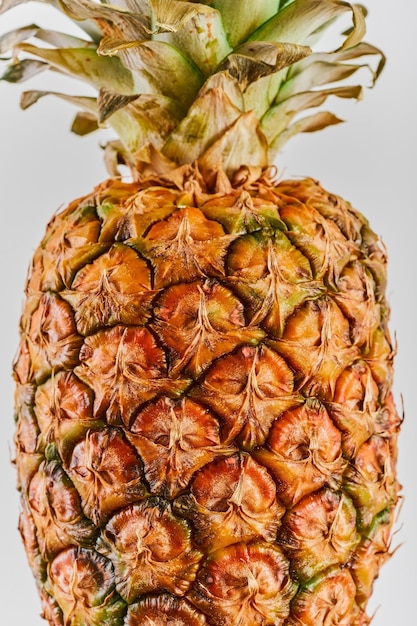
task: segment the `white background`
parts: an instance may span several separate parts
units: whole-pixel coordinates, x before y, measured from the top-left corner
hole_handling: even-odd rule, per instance
[[[416,234],[417,230],[416,182],[417,178],[417,86],[415,56],[417,4],[411,0],[363,0],[369,10],[367,41],[384,49],[388,57],[388,64],[375,88],[366,92],[364,101],[358,104],[344,103],[338,110],[349,122],[318,134],[298,136],[286,147],[278,160],[279,169],[287,176],[308,175],[318,178],[327,189],[345,197],[369,218],[375,231],[383,237],[390,254],[389,299],[392,307],[391,328],[398,341],[395,391],[400,410],[403,396],[406,416],[400,443],[399,473],[405,496],[393,545],[403,544],[382,571],[370,607],[370,612],[377,610],[372,626],[390,626],[415,623],[415,565],[417,561],[417,511],[415,487],[417,454],[413,451],[417,443],[416,413],[414,405],[415,357],[417,350]],[[81,139],[68,133],[73,113],[71,106],[48,97],[27,112],[18,109],[19,86],[0,83],[0,207],[1,212],[0,371],[1,398],[0,481],[0,591],[1,623],[8,626],[40,626],[45,623],[39,616],[39,603],[17,530],[18,500],[14,489],[15,475],[10,462],[13,434],[12,384],[9,369],[17,343],[17,324],[22,302],[22,291],[29,259],[43,234],[46,223],[58,207],[87,192],[106,176],[99,148],[100,137],[96,135]],[[49,7],[29,4],[0,17],[0,33],[16,25],[34,22],[62,29],[65,20]],[[68,84],[43,74],[24,88],[71,88]]]

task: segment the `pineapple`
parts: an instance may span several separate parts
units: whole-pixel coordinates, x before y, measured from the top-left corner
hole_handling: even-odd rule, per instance
[[[280,180],[272,164],[278,149],[296,133],[315,131],[341,121],[320,108],[329,96],[360,99],[362,87],[345,81],[375,58],[374,81],[385,61],[381,51],[364,42],[364,8],[337,0],[261,0],[236,4],[229,0],[193,3],[176,0],[118,0],[112,4],[83,0],[50,2],[82,28],[78,37],[29,25],[0,38],[0,53],[13,52],[2,79],[18,83],[47,68],[81,78],[95,88],[97,96],[53,94],[78,106],[72,130],[81,135],[108,125],[118,134],[104,149],[111,178],[52,218],[30,266],[20,327],[20,344],[13,371],[16,382],[16,463],[21,500],[20,530],[41,599],[43,616],[51,626],[226,626],[365,626],[371,622],[365,610],[380,568],[389,556],[391,531],[399,490],[395,469],[400,421],[392,397],[393,347],[387,326],[389,312],[385,296],[386,257],[383,246],[360,213],[312,179]],[[336,50],[321,52],[319,40],[338,17],[352,18]],[[50,92],[31,90],[21,96],[24,109]],[[3,0],[2,12],[21,2]]]

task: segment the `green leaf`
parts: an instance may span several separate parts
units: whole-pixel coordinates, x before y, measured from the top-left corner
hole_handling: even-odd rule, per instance
[[[197,66],[204,76],[208,76],[213,73],[223,60],[232,50],[228,42],[223,26],[220,14],[218,11],[204,7],[206,11],[198,13],[189,19],[181,28],[174,32],[168,32],[156,35],[157,39],[171,44],[180,50],[191,62]]]
[[[76,116],[72,130],[78,134],[85,134],[94,130],[99,127],[100,108],[103,116],[103,109],[112,107],[112,111],[107,110],[105,117],[121,139],[125,149],[132,155],[145,145],[150,143],[159,148],[167,137],[178,124],[181,118],[181,112],[175,102],[161,96],[145,95],[135,96],[134,100],[128,98],[123,102],[111,105],[111,94],[101,94],[98,103],[95,97],[75,96],[49,91],[37,91],[33,90],[22,93],[21,106],[25,109],[33,105],[41,98],[48,95],[52,95],[77,106],[83,111]],[[117,99],[117,93],[113,96]]]
[[[314,87],[336,82],[346,79],[356,72],[361,66],[351,64],[333,63],[323,60],[317,60],[306,67],[302,71],[298,72],[283,84],[276,98],[277,102],[284,100],[293,94],[308,91]]]
[[[268,76],[263,77],[248,86],[244,93],[244,110],[252,110],[257,118],[260,119],[273,104],[275,100],[281,84],[285,79],[287,71],[286,68]]]
[[[40,58],[50,65],[63,73],[69,74],[87,82],[97,88],[104,88],[124,94],[130,94],[134,93],[134,83],[131,72],[121,64],[119,59],[111,57],[108,58],[97,55],[96,49],[81,48],[83,49],[70,48],[66,49],[58,49],[40,48],[28,43],[23,43],[18,45],[18,49]]]
[[[303,111],[312,108],[320,106],[326,101],[329,96],[334,96],[344,98],[361,99],[363,90],[360,85],[350,86],[335,87],[317,91],[310,91],[296,94],[273,107],[265,114],[261,121],[261,128],[268,140],[268,143],[272,146],[279,140],[279,136],[286,131],[293,119]]]
[[[162,151],[164,155],[180,164],[195,161],[209,146],[216,139],[221,136],[232,123],[241,115],[241,111],[232,103],[222,90],[217,88],[206,91],[191,107],[187,114],[165,144]]]
[[[340,0],[295,0],[291,4],[287,4],[284,9],[263,25],[251,36],[250,40],[279,41],[303,44],[308,42],[309,36],[318,31],[344,13],[351,11],[354,24],[354,29],[345,42],[349,40],[349,45],[353,45],[358,36],[363,24],[363,14],[347,2]]]
[[[95,49],[94,43],[68,34],[39,28],[36,24],[32,24],[9,32],[0,37],[0,55],[11,51],[15,55],[16,51],[23,50],[25,41],[29,39],[37,39],[57,47],[79,47]],[[51,68],[50,63],[29,58],[25,58],[20,60],[12,60],[8,67],[0,79],[11,82],[22,82],[34,76],[40,72]]]
[[[296,133],[303,132],[315,132],[323,129],[331,125],[335,125],[343,122],[344,121],[328,111],[322,111],[303,118],[293,124],[289,130]]]
[[[190,63],[181,53],[172,46],[164,42],[158,41],[132,41],[116,40],[109,38],[103,38],[98,51],[102,55],[113,55],[109,58],[115,59],[114,54],[119,57],[124,67],[129,68],[134,78],[135,88],[136,93],[161,93],[165,96],[179,102],[186,108],[190,106],[203,83],[204,78],[197,68]]]
[[[342,34],[345,38],[342,45],[337,50],[341,50],[353,47],[361,42],[366,32],[366,22],[365,24],[366,10],[364,6],[354,4],[344,3],[349,5],[352,12],[352,27]],[[309,42],[311,38],[311,45],[319,40],[322,35],[333,23],[337,18],[335,17],[324,23],[310,35]]]
[[[332,53],[315,53],[303,59],[291,67],[280,88],[276,100],[281,101],[296,93],[307,91],[314,87],[333,82],[344,80],[362,68],[366,68],[371,74],[373,83],[376,81],[385,64],[385,57],[381,51],[368,43],[362,42],[352,48],[342,49]],[[379,61],[375,69],[362,59],[367,56],[379,56]],[[354,61],[361,58],[361,62],[349,64],[345,61]]]
[[[207,149],[199,160],[199,167],[207,172],[207,177],[218,172],[220,167],[231,178],[240,167],[245,166],[251,166],[266,167],[268,163],[268,147],[266,139],[261,130],[258,121],[251,111],[242,114],[231,127],[230,127]]]
[[[277,72],[286,67],[287,67],[311,54],[311,49],[307,47],[294,44],[262,42],[249,42],[237,48],[237,50],[228,56],[226,60],[219,69],[224,71],[227,70],[232,77],[236,78],[243,92],[249,84],[251,84],[260,78]]]
[[[288,4],[293,2],[295,0],[280,0],[279,3],[279,9],[280,11]]]
[[[231,66],[229,71],[238,80],[243,93],[244,101],[244,110],[252,110],[259,120],[270,107],[274,101],[280,85],[284,79],[286,74],[283,70],[286,66],[310,54],[311,50],[307,47],[291,44],[284,44],[268,42],[249,42],[237,49],[237,53],[230,56],[224,66]],[[248,50],[248,55],[240,54]]]
[[[204,2],[204,4],[208,4],[219,10],[222,16],[224,26],[230,45],[234,48],[245,40],[262,24],[268,20],[278,12],[279,4],[279,0],[240,0],[237,4],[236,0],[214,0]]]
[[[133,155],[147,144],[153,144],[156,148],[160,148],[165,140],[178,124],[182,116],[182,112],[175,101],[159,95],[143,94],[113,113],[108,119],[109,124],[117,133],[128,152]]]
[[[213,0],[200,2],[175,0],[38,0],[53,6],[77,22],[90,37],[78,37],[29,25],[0,36],[0,55],[15,54],[1,79],[12,82],[22,82],[48,68],[88,82],[99,91],[98,100],[44,91],[24,92],[21,106],[28,107],[45,95],[52,94],[81,108],[75,118],[72,131],[82,135],[93,131],[106,122],[116,130],[124,144],[115,151],[134,167],[146,149],[171,165],[200,159],[208,175],[221,167],[232,173],[243,164],[267,164],[268,142],[272,154],[297,132],[311,132],[342,121],[327,111],[305,116],[305,112],[322,106],[328,97],[360,98],[361,86],[338,86],[361,68],[368,68],[375,83],[384,65],[385,58],[380,50],[363,42],[366,12],[363,7],[341,0]],[[341,35],[340,47],[336,51],[314,53],[306,46],[318,41],[340,16],[351,17],[351,27]],[[1,0],[0,14],[27,1],[23,0]],[[32,39],[45,43],[45,48],[34,46]]]
[[[198,15],[204,13],[210,12],[204,5],[197,3],[180,0],[151,0],[152,8],[152,34],[163,32],[176,32],[184,26],[189,20]]]
[[[150,13],[136,13],[118,9],[111,5],[107,4],[99,4],[90,0],[59,0],[62,10],[70,17],[75,20],[82,20],[91,19],[97,22],[100,28],[100,21],[104,20],[106,23],[105,31],[107,36],[116,37],[124,37],[127,39],[149,39],[151,24],[151,18]]]
[[[379,59],[375,69],[374,69],[368,64],[362,63],[358,64],[358,67],[365,67],[371,72],[373,81],[374,84],[385,66],[386,58],[383,52],[374,46],[365,42],[361,42],[352,48],[344,49],[343,48],[336,52],[327,55],[323,54],[322,57],[326,56],[332,62],[342,62],[359,58],[367,57],[379,57]]]
[[[313,132],[321,130],[329,126],[341,123],[343,121],[332,113],[325,111],[322,111],[300,119],[291,125],[283,132],[282,132],[270,146],[270,158],[273,158],[281,149],[286,142],[295,135],[302,132]]]
[[[219,71],[208,78],[199,92],[199,96],[202,96],[210,90],[215,89],[221,90],[234,106],[238,108],[242,113],[245,109],[243,95],[237,80],[231,76],[228,71]]]

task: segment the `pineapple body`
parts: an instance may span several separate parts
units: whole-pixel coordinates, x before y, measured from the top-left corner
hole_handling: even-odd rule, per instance
[[[236,13],[234,0],[194,2],[155,0],[50,0],[51,4],[79,26],[74,36],[31,24],[0,36],[1,59],[10,58],[1,80],[20,83],[49,68],[88,83],[94,95],[53,94],[79,108],[71,129],[81,136],[108,124],[116,134],[104,152],[111,179],[54,217],[34,257],[27,283],[19,352],[13,369],[16,380],[16,463],[22,497],[21,532],[42,601],[44,616],[52,626],[363,626],[369,624],[366,608],[373,582],[389,553],[391,528],[399,490],[395,470],[399,420],[392,398],[392,346],[387,327],[384,249],[364,218],[341,199],[326,192],[313,179],[277,182],[270,166],[281,146],[296,133],[317,131],[342,121],[321,106],[331,97],[360,100],[363,87],[350,81],[361,70],[375,83],[384,64],[384,54],[364,40],[366,9],[342,0],[242,0]],[[339,18],[350,20],[330,46],[321,41]],[[24,109],[52,92],[33,90],[21,94]],[[25,0],[3,0],[0,15]],[[123,166],[129,169],[132,182],[122,182]]]
[[[224,625],[249,626],[359,626],[370,623],[365,611],[375,577],[388,556],[393,515],[399,489],[395,474],[397,433],[400,425],[391,394],[393,350],[387,327],[384,250],[364,218],[343,200],[326,192],[313,180],[275,182],[267,172],[251,176],[248,169],[217,191],[206,186],[196,168],[182,168],[181,174],[126,183],[112,179],[53,218],[35,254],[27,282],[19,351],[14,368],[16,383],[16,460],[22,497],[21,532],[42,600],[44,617],[54,626]]]

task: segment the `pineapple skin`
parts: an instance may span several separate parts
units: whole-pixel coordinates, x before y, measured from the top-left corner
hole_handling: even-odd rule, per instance
[[[187,174],[126,183],[111,179],[52,219],[32,261],[21,322],[21,341],[14,367],[16,383],[16,463],[22,502],[20,530],[40,594],[45,619],[53,626],[227,625],[246,626],[362,626],[370,623],[365,608],[381,565],[389,556],[391,530],[399,489],[396,477],[397,437],[401,422],[391,397],[393,349],[387,326],[389,311],[385,298],[386,252],[362,215],[311,179],[277,182],[266,172],[259,176],[240,176],[216,190],[208,189],[199,173],[187,168]]]

